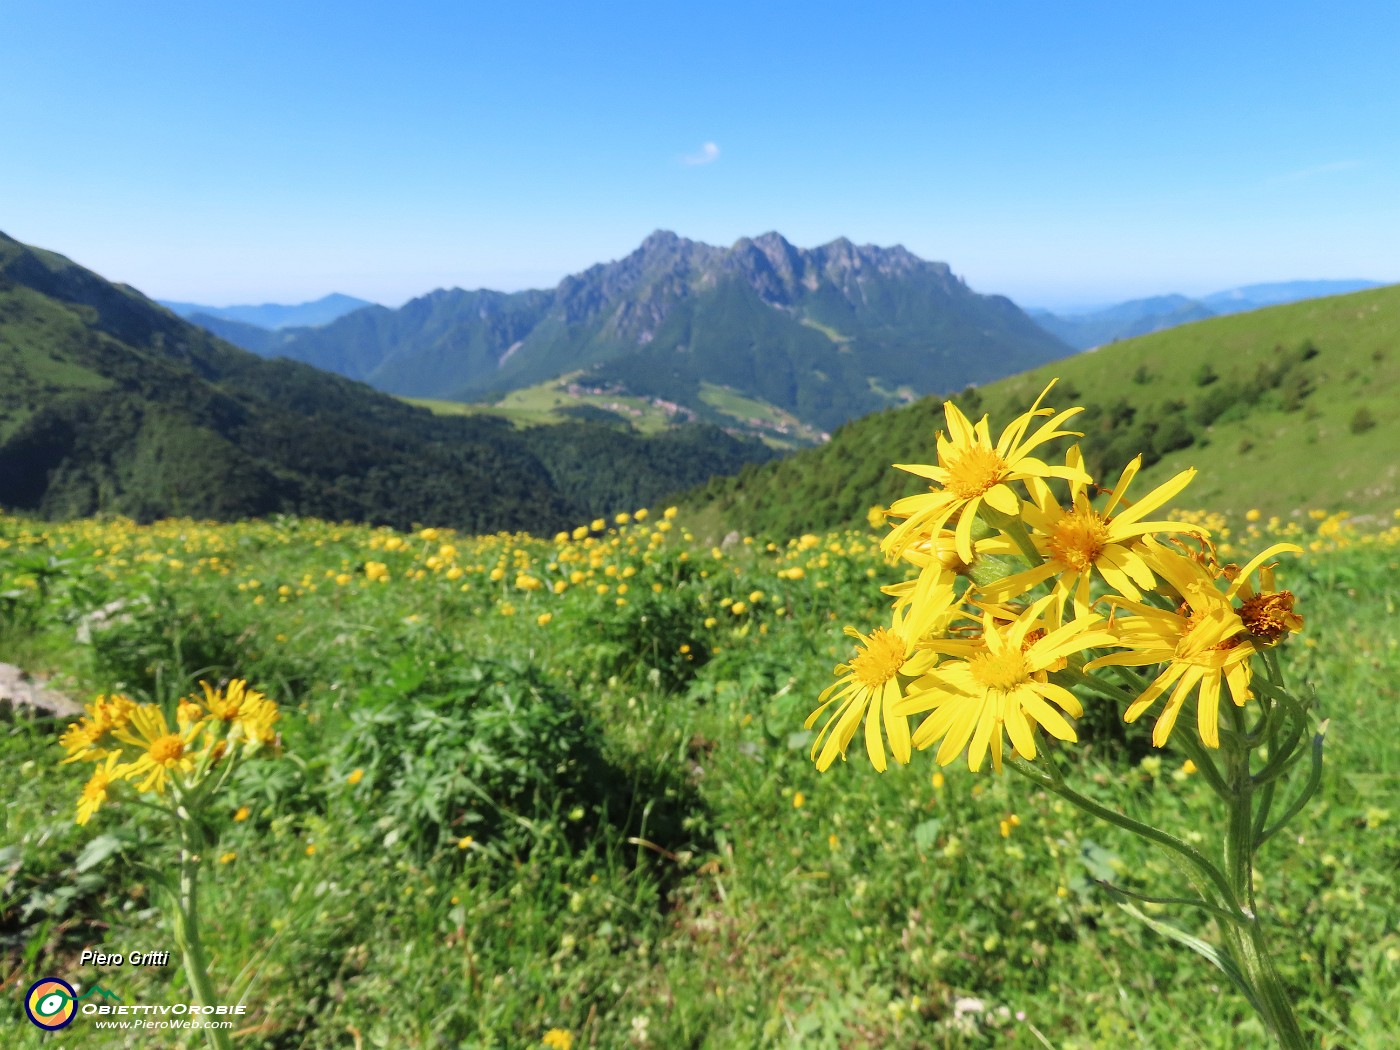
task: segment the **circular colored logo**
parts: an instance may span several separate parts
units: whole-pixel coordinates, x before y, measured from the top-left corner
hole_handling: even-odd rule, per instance
[[[70,1024],[76,1015],[76,992],[70,984],[58,978],[44,978],[32,984],[25,998],[26,1014],[32,1023],[44,1030],[58,1030]]]

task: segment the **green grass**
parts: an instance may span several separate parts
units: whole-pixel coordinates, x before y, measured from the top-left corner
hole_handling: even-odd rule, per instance
[[[1231,515],[1254,507],[1268,514],[1286,513],[1298,507],[1377,514],[1400,507],[1400,472],[1393,453],[1400,445],[1400,287],[1394,286],[1203,321],[1101,348],[1004,383],[996,393],[1032,397],[1049,377],[1058,375],[1079,394],[1072,402],[1105,405],[1124,397],[1148,418],[1161,415],[1169,401],[1184,400],[1202,413],[1190,421],[1199,438],[1191,447],[1166,454],[1143,479],[1158,482],[1191,465],[1200,471],[1190,498]],[[1212,387],[1231,382],[1252,384],[1256,371],[1311,343],[1318,354],[1297,367],[1291,379],[1305,392],[1295,400],[1286,396],[1268,399],[1246,411],[1227,406],[1207,422],[1204,402]],[[1364,405],[1376,421],[1372,428],[1354,431],[1353,422]],[[1221,378],[1201,386],[1206,366]],[[1148,382],[1134,382],[1139,367],[1147,370]]]
[[[508,392],[491,404],[458,402],[419,398],[400,398],[439,415],[487,415],[505,418],[518,427],[556,424],[570,420],[569,410],[585,406],[609,413],[643,434],[656,434],[678,425],[676,417],[650,399],[628,395],[572,392],[567,388],[579,381],[581,373],[571,373],[558,379]],[[820,443],[822,434],[793,415],[764,401],[742,395],[729,388],[702,382],[700,402],[716,411],[714,421],[741,433],[759,438],[772,449],[790,450]]]
[[[772,447],[790,449],[820,443],[822,435],[815,428],[803,423],[795,416],[766,402],[745,396],[730,388],[702,382],[700,398],[705,403],[724,415],[735,425],[746,431],[755,433]]]
[[[210,865],[204,907],[216,985],[245,996],[250,1009],[240,1047],[534,1047],[550,1026],[571,1030],[577,1047],[1198,1047],[1234,1050],[1267,1045],[1247,1006],[1185,952],[1135,925],[1092,880],[1101,872],[1142,893],[1172,894],[1180,875],[1164,857],[1087,819],[1019,780],[951,769],[935,788],[928,759],[877,775],[859,752],[823,776],[813,770],[802,722],[849,645],[839,626],[878,617],[890,571],[859,533],[792,545],[737,544],[718,556],[673,529],[647,554],[652,518],[590,564],[587,551],[520,539],[401,534],[291,520],[218,527],[176,522],[147,529],[98,522],[46,527],[0,518],[0,567],[17,596],[1,607],[0,657],[69,676],[80,696],[122,687],[168,701],[204,677],[245,675],[281,702],[285,757],[247,767],[218,822],[231,863]],[[1400,744],[1390,730],[1400,664],[1393,595],[1400,583],[1397,547],[1352,542],[1282,568],[1308,626],[1284,653],[1293,682],[1316,687],[1330,724],[1323,798],[1263,855],[1260,897],[1281,921],[1282,969],[1313,1035],[1349,1049],[1393,1046],[1400,977],[1400,891],[1392,875],[1400,858]],[[84,946],[169,946],[141,864],[169,847],[158,826],[127,806],[108,807],[84,830],[71,822],[82,770],[58,763],[57,726],[21,719],[0,723],[0,796],[4,799],[0,920],[5,972],[21,986],[48,972],[111,986],[131,1002],[171,1003],[185,996],[177,968],[108,971],[76,965]],[[527,825],[470,823],[472,805],[453,813],[439,838],[402,815],[437,797],[429,784],[477,759],[413,744],[422,777],[392,767],[424,705],[454,694],[485,660],[516,704],[537,688],[596,736],[615,802],[513,802]],[[1163,827],[1213,840],[1212,797],[1172,751],[1136,764],[1106,745],[1066,755],[1085,789]],[[91,646],[73,643],[76,616],[118,596],[137,603]],[[110,832],[138,836],[141,844],[80,872],[84,844]],[[60,554],[68,563],[45,587],[13,560],[16,551]],[[45,1046],[10,996],[3,1023],[15,1046]],[[585,574],[559,594],[516,586],[521,570],[549,583]],[[367,583],[368,561],[388,566],[388,584]],[[78,1024],[57,1041],[87,1046]],[[579,755],[593,736],[561,737]],[[456,706],[434,708],[449,733]],[[505,725],[534,726],[524,706]],[[519,760],[560,740],[538,739]]]
[[[644,435],[657,434],[675,425],[673,417],[663,409],[644,398],[613,394],[569,393],[567,386],[578,379],[578,372],[557,379],[511,391],[490,404],[457,402],[418,398],[401,398],[410,403],[426,408],[438,415],[487,415],[505,418],[518,427],[556,424],[569,420],[568,409],[587,405],[609,412]]]
[[[845,344],[851,342],[851,338],[843,335],[832,327],[810,318],[801,318],[799,323],[820,332],[834,343],[839,344]]]
[[[1192,466],[1197,478],[1177,503],[1239,515],[1250,509],[1285,516],[1313,509],[1386,517],[1400,504],[1400,468],[1394,457],[1400,438],[1400,285],[1207,320],[1106,346],[954,397],[973,420],[988,412],[994,435],[1031,404],[1052,377],[1060,381],[1046,402],[1059,408],[1086,406],[1073,428],[1084,432],[1086,453],[1107,450],[1098,481],[1111,487],[1126,460],[1142,452],[1148,464],[1137,483],[1145,490]],[[688,500],[695,511],[712,502],[718,516],[737,527],[779,535],[858,522],[873,503],[886,504],[921,487],[910,475],[888,469],[891,463],[934,463],[936,432],[945,427],[940,399],[929,399],[867,417],[837,430],[830,444],[736,478],[716,479]]]

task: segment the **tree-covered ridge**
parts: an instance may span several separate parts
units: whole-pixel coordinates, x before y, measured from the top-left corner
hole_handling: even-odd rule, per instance
[[[772,453],[712,428],[682,430],[662,443],[615,428],[580,424],[557,435],[517,432],[501,420],[479,417],[437,417],[353,382],[295,362],[265,360],[224,343],[127,288],[112,284],[57,255],[29,248],[0,234],[0,507],[57,517],[119,512],[143,520],[175,515],[219,519],[282,513],[393,524],[433,523],[477,531],[558,529],[603,512],[635,508]],[[567,455],[550,447],[554,440],[571,444]],[[588,448],[597,454],[580,459],[576,448]]]
[[[1074,423],[1101,453],[1088,467],[1097,472],[1142,453],[1145,484],[1157,484],[1190,465],[1201,470],[1189,493],[1193,505],[1234,513],[1286,514],[1301,508],[1389,513],[1400,500],[1400,471],[1394,456],[1400,438],[1400,285],[1217,318],[1125,341],[957,395],[952,399],[973,420],[985,412],[1002,424],[1023,410],[1054,376],[1061,378],[1047,402],[1061,408],[1082,404],[1086,410]],[[726,527],[782,535],[861,522],[870,508],[922,489],[922,481],[889,465],[935,461],[934,434],[945,427],[941,398],[928,398],[906,408],[888,410],[848,424],[835,433],[830,444],[763,467],[747,467],[735,477],[714,479],[689,499]]]

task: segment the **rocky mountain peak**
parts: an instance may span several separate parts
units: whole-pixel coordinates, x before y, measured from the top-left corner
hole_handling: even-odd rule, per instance
[[[657,229],[647,236],[639,247],[639,251],[645,254],[653,254],[664,251],[674,251],[679,246],[693,243],[671,231],[662,229]]]

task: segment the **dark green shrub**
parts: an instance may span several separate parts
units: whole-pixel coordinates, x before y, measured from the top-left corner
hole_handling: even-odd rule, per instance
[[[1245,385],[1232,382],[1224,382],[1214,385],[1202,395],[1190,413],[1196,423],[1206,426],[1241,418],[1247,415],[1249,407],[1257,400],[1257,391]]]
[[[1349,426],[1350,430],[1353,434],[1363,434],[1376,426],[1376,419],[1367,407],[1363,405],[1358,408],[1351,418]]]
[[[1152,436],[1151,447],[1158,459],[1172,451],[1191,446],[1195,438],[1193,430],[1183,415],[1175,413],[1164,418],[1161,424]]]
[[[678,690],[691,680],[709,658],[703,625],[705,612],[695,605],[693,595],[683,587],[678,590],[666,589],[659,593],[635,590],[626,595],[626,604],[619,606],[612,595],[604,595],[590,611],[593,619],[592,641],[582,649],[583,662],[605,677],[616,676],[636,683],[653,678],[657,685],[669,691]]]
[[[400,841],[425,854],[469,834],[481,842],[522,849],[551,822],[583,830],[605,819],[621,821],[631,809],[631,781],[604,759],[601,727],[528,664],[480,659],[434,666],[406,657],[396,661],[376,683],[360,691],[349,713],[349,724],[339,739],[339,767],[362,769],[389,845]]]
[[[1300,409],[1305,399],[1314,392],[1315,385],[1312,379],[1307,374],[1297,371],[1289,371],[1285,376],[1279,387],[1280,401],[1281,408],[1287,412],[1292,412]]]

